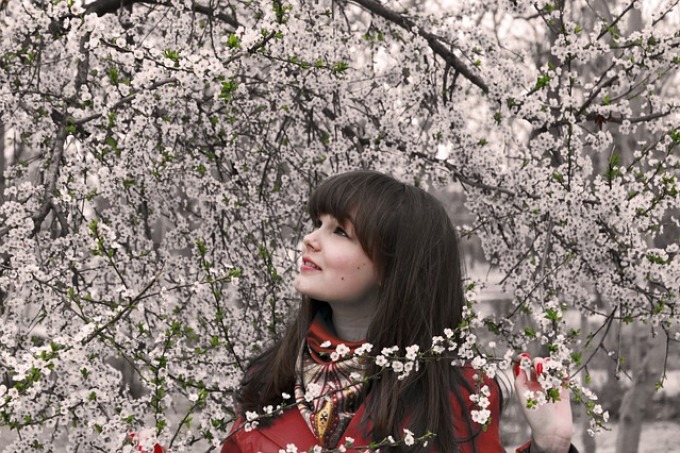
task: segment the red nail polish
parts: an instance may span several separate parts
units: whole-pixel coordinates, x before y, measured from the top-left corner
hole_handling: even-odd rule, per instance
[[[527,353],[521,353],[520,356],[525,358],[529,358],[530,360],[531,356],[531,355]]]
[[[520,371],[520,367],[519,364],[515,364],[514,367],[513,372],[514,370],[514,376],[516,377],[518,376]]]
[[[541,375],[543,372],[543,365],[542,363],[538,363],[535,368],[538,375]]]

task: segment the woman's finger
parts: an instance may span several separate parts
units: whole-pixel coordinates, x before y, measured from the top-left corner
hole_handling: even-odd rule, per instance
[[[545,368],[544,364],[546,360],[542,357],[537,357],[533,359],[532,364],[535,375],[533,376],[537,379],[539,375],[543,374],[543,372]]]

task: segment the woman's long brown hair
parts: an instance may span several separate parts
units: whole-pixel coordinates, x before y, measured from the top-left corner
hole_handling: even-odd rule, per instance
[[[446,328],[455,328],[461,323],[464,301],[462,275],[457,237],[451,222],[440,202],[421,189],[400,182],[386,175],[371,171],[353,171],[328,178],[313,193],[309,202],[310,215],[315,221],[323,214],[329,214],[341,221],[348,219],[352,222],[362,247],[377,267],[381,282],[377,313],[369,327],[366,340],[374,346],[373,352],[377,354],[385,347],[399,346],[402,355],[407,346],[418,344],[422,352],[430,348],[433,336],[442,334]],[[418,372],[412,372],[405,380],[398,380],[396,373],[388,371],[380,374],[380,378],[370,381],[366,403],[366,418],[372,422],[372,439],[379,442],[389,435],[398,438],[403,435],[404,419],[410,419],[409,429],[419,436],[427,432],[437,433],[434,443],[439,452],[457,451],[456,443],[467,439],[455,439],[450,397],[456,398],[462,407],[466,407],[463,394],[472,390],[458,368],[451,366],[449,360],[424,362]],[[313,317],[323,302],[303,298],[297,318],[289,327],[283,338],[251,363],[236,398],[242,415],[247,411],[261,411],[264,406],[280,404],[283,391],[292,395],[296,374],[295,363]],[[430,451],[420,445],[391,451]],[[367,371],[367,376],[379,374],[380,368],[373,363]],[[464,414],[466,419],[461,421],[473,432],[469,414]],[[467,387],[467,392],[461,392],[461,386]]]

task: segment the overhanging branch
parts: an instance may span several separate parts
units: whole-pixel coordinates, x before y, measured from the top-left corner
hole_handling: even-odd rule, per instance
[[[410,32],[415,32],[426,40],[434,53],[442,58],[447,63],[472,83],[478,87],[485,93],[489,91],[488,87],[482,78],[475,74],[449,49],[433,34],[425,30],[417,29],[414,23],[410,20],[396,12],[385,7],[379,3],[373,0],[349,0],[354,3]]]
[[[169,7],[172,6],[168,3],[152,0],[96,0],[85,7],[85,14],[94,13],[101,17],[106,14],[115,13],[119,8],[137,3],[156,5],[160,5]],[[194,2],[191,6],[191,10],[217,19],[230,25],[236,29],[239,24],[235,17],[218,11],[214,8]]]

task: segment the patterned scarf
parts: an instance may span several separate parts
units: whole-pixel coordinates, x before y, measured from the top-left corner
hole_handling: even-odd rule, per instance
[[[362,379],[367,365],[365,360],[353,356],[354,350],[365,342],[351,342],[340,340],[330,329],[330,312],[325,314],[318,312],[310,327],[296,365],[297,371],[295,390],[295,397],[298,408],[303,418],[323,448],[335,448],[356,411],[363,401],[363,384],[353,384],[349,374],[357,373]],[[334,362],[329,358],[339,344],[344,344],[351,350],[347,356]],[[307,400],[320,395],[322,397]]]

